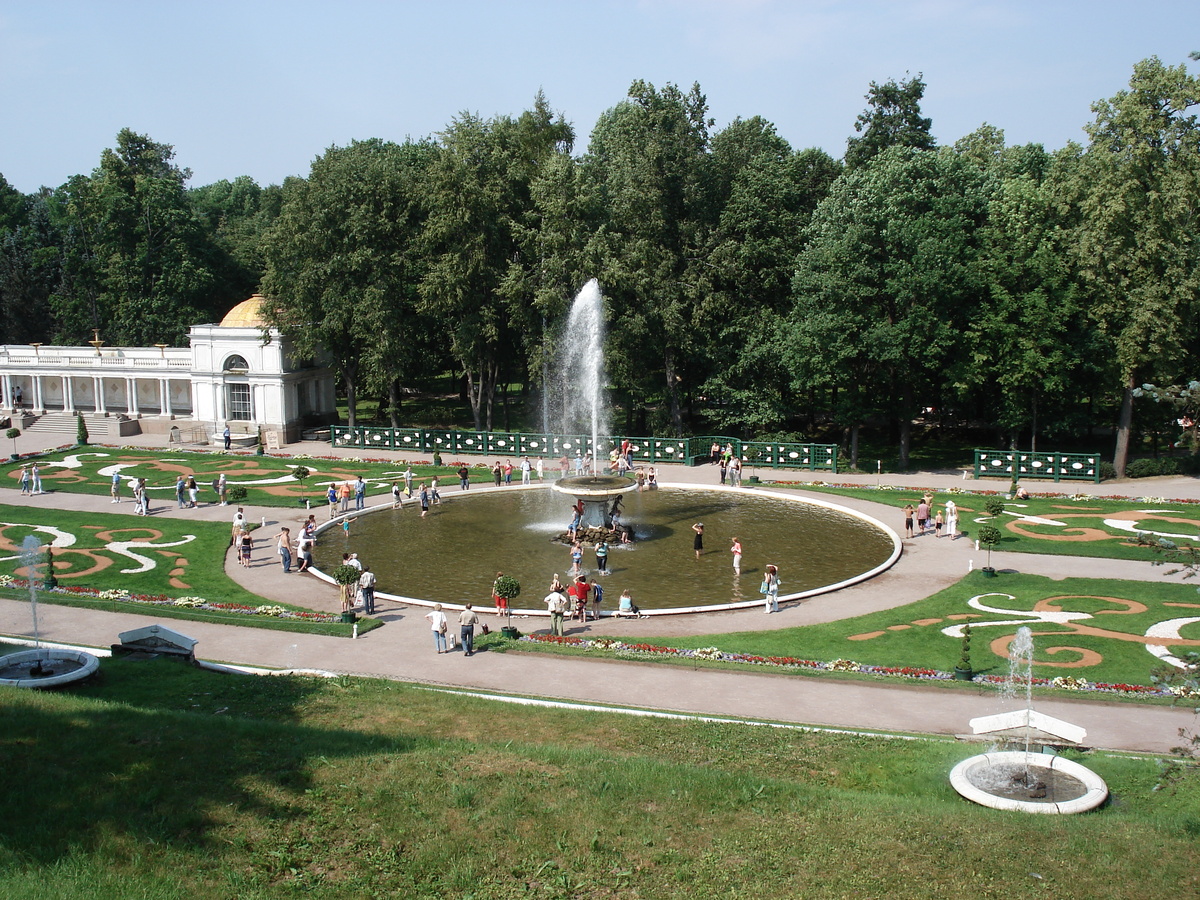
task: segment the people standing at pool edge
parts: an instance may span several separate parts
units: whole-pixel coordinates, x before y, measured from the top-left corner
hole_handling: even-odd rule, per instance
[[[478,622],[478,615],[473,611],[472,604],[467,603],[459,616],[460,632],[460,642],[463,646],[465,655],[469,657],[473,655],[473,639],[475,626]]]
[[[765,593],[765,612],[768,614],[779,611],[778,596],[781,583],[778,574],[778,568],[774,565],[767,565],[761,592]]]
[[[433,609],[424,616],[431,622],[431,630],[433,634],[437,653],[441,654],[446,652],[446,635],[448,628],[447,620],[440,603],[435,603]]]

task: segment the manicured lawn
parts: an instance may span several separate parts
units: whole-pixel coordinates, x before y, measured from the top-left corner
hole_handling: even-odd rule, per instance
[[[5,722],[0,780],[0,895],[9,898],[157,898],[524,897],[1009,898],[1016,896],[1115,898],[1193,896],[1198,890],[1200,783],[1192,776],[1155,791],[1161,768],[1153,761],[1091,754],[1083,761],[1107,780],[1118,801],[1092,814],[1073,817],[1023,816],[984,809],[961,800],[947,784],[951,765],[978,749],[950,741],[890,741],[725,724],[684,723],[600,713],[515,707],[398,684],[354,679],[251,678],[196,671],[169,661],[104,660],[100,682],[52,694],[11,690],[1,693]]]
[[[218,501],[211,484],[223,472],[230,486],[241,486],[247,491],[246,504],[264,506],[302,507],[306,498],[314,509],[326,509],[326,493],[331,483],[353,482],[361,473],[368,485],[367,496],[372,503],[390,499],[391,483],[402,481],[406,461],[331,459],[234,453],[227,454],[178,451],[156,452],[137,449],[92,446],[57,452],[37,458],[45,490],[108,496],[113,472],[118,469],[122,478],[122,496],[127,505],[132,496],[129,479],[145,477],[153,508],[176,503],[175,486],[178,475],[194,476],[200,489],[199,502],[207,505]],[[443,460],[450,465],[435,468],[428,459],[410,459],[414,474],[414,492],[419,482],[436,475],[443,488],[458,489],[457,461]],[[19,485],[20,465],[9,463],[2,470],[7,486],[15,488]],[[472,482],[489,482],[492,477],[489,469],[473,467]],[[311,473],[303,482],[295,478],[294,471],[303,465]]]
[[[195,597],[226,606],[260,607],[266,602],[225,575],[223,563],[231,532],[226,524],[174,518],[140,518],[130,515],[98,514],[23,506],[0,506],[0,577],[24,579],[28,573],[19,550],[30,535],[43,545],[52,542],[53,572],[63,593],[41,590],[39,601],[143,613],[170,618],[187,618],[331,634],[349,634],[351,627],[340,623],[308,623],[297,619],[253,616],[217,609],[186,609],[160,604],[152,607],[93,596],[96,591],[124,590],[131,594],[167,599]],[[4,596],[26,600],[27,589],[0,588]],[[307,609],[289,604],[270,604],[306,614]],[[44,562],[38,568],[38,579],[45,579]],[[259,561],[269,550],[258,548]],[[359,631],[375,624],[364,622]]]

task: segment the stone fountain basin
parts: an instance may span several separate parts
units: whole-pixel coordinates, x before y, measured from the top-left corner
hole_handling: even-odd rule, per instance
[[[39,648],[0,656],[0,685],[40,689],[58,687],[88,678],[98,670],[99,658],[85,651],[59,648]],[[44,677],[33,677],[28,672],[39,660],[55,673]]]
[[[1088,811],[1101,805],[1109,794],[1104,780],[1083,765],[1059,756],[1026,751],[998,751],[974,756],[960,762],[950,773],[950,783],[958,793],[967,799],[990,808],[1044,814],[1073,814]],[[1080,795],[1071,799],[1055,801],[1023,800],[991,793],[977,784],[983,780],[982,774],[990,769],[1015,769],[1028,767],[1032,774],[1058,772],[1081,783],[1082,791]]]

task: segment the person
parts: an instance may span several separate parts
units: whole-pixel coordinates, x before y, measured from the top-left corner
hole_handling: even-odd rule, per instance
[[[602,539],[596,545],[595,549],[596,561],[598,572],[602,575],[608,575],[608,557],[609,551],[607,543]]]
[[[280,531],[274,537],[277,541],[277,552],[281,559],[282,568],[285,574],[289,574],[291,570],[291,550],[290,529],[286,527],[282,527]]]
[[[581,476],[584,471],[584,465],[583,460],[579,452],[577,450],[574,460],[574,472],[576,476]]]
[[[460,488],[465,491],[469,489],[470,479],[470,474],[468,466],[464,463],[458,468],[457,472],[460,482]]]
[[[221,472],[218,481],[218,487],[217,491],[220,501],[221,506],[228,506],[228,481],[225,473]]]
[[[1029,492],[1025,489],[1023,485],[1018,485],[1015,494],[1016,499],[1023,500],[1028,500],[1030,496]]]
[[[350,482],[346,481],[341,483],[338,491],[340,503],[340,511],[343,513],[348,512],[350,500],[353,492]]]
[[[906,535],[908,537],[914,537],[913,522],[913,517],[915,513],[911,503],[905,505],[903,510],[904,514],[904,520]]]
[[[419,502],[422,518],[426,517],[429,509],[430,501],[429,491],[423,481],[419,485]]]
[[[742,482],[742,462],[740,457],[735,456],[731,458],[729,465],[730,481],[733,486],[740,487]]]
[[[695,553],[695,558],[699,560],[703,550],[703,537],[704,527],[703,523],[696,523],[691,527],[695,534],[693,545]]]
[[[361,474],[357,478],[354,486],[355,508],[358,511],[365,509],[365,502],[366,484]]]
[[[943,515],[941,511],[937,511],[934,521],[934,525],[935,537],[940,539],[942,535],[942,531],[944,524]]]
[[[550,592],[556,592],[563,593],[565,589],[557,572],[553,576],[550,588]]]
[[[917,520],[917,525],[922,535],[926,533],[927,520],[929,516],[929,504],[923,499],[918,505],[916,510]]]
[[[568,539],[573,543],[575,542],[577,533],[581,523],[581,514],[577,508],[572,507],[572,518],[568,527]]]
[[[467,603],[459,616],[460,634],[460,642],[463,646],[465,655],[469,657],[473,655],[473,641],[475,626],[478,622],[478,615],[473,611],[472,604]]]
[[[539,483],[543,481],[544,477],[544,462],[542,458],[538,457],[535,464],[536,472]]]
[[[447,620],[440,603],[435,603],[433,609],[424,616],[430,621],[437,654],[447,653],[446,640],[446,635],[448,628]]]
[[[431,479],[430,486],[430,500],[433,505],[440,505],[440,499],[439,482],[438,478],[435,474]]]
[[[187,487],[189,502],[189,508],[197,508],[199,488],[194,475],[188,476]]]
[[[496,608],[496,616],[509,616],[508,599],[498,592],[498,583],[503,574],[501,570],[496,573],[496,578],[493,584],[492,594],[492,598]]]
[[[721,452],[720,444],[714,440],[710,448],[710,465],[716,465],[719,463]]]
[[[574,541],[571,547],[570,554],[572,563],[571,567],[570,574],[574,576],[580,575],[581,571],[582,559],[583,554],[581,545],[579,541]]]
[[[563,636],[563,617],[567,602],[560,585],[556,590],[553,586],[551,591],[544,599],[550,615],[550,635]]]
[[[724,485],[726,482],[728,463],[723,455],[719,462],[719,468],[720,484]]]
[[[149,516],[149,500],[146,487],[146,479],[143,477],[139,477],[134,487],[134,496],[137,515]]]
[[[177,499],[177,508],[184,509],[186,502],[186,482],[184,476],[181,474],[177,476],[177,481],[175,487],[175,491]]]
[[[370,567],[366,564],[359,579],[359,597],[363,607],[363,612],[368,615],[373,615],[375,611],[375,594],[376,576],[370,571]]]
[[[211,486],[213,492],[216,496],[219,503],[220,498],[220,476],[218,475],[212,479]]]
[[[593,621],[599,621],[601,607],[603,600],[603,587],[593,578],[590,587],[592,592],[593,602]]]
[[[246,520],[243,508],[239,507],[232,520],[232,529],[231,544],[235,543],[240,533],[244,530],[245,526]]]
[[[23,495],[27,495],[31,493],[31,477],[29,469],[27,465],[22,465],[20,479],[20,493]]]
[[[646,475],[643,469],[639,467],[636,472],[636,479],[637,489],[639,493],[645,490]]]
[[[640,610],[633,602],[629,590],[625,589],[620,596],[617,616],[627,616],[640,617]]]
[[[336,483],[330,483],[328,488],[326,497],[329,508],[329,517],[331,520],[336,516],[337,510],[338,493]]]
[[[253,545],[253,539],[251,533],[243,527],[234,526],[238,529],[234,540],[237,548],[239,559],[239,564],[246,568],[250,568]]]
[[[731,551],[733,559],[733,567],[735,574],[740,575],[741,562],[742,558],[742,546],[736,536],[731,538]]]
[[[307,571],[311,568],[312,562],[312,553],[313,541],[309,538],[302,535],[297,544],[297,555],[299,563],[297,571],[302,573]]]
[[[779,612],[778,597],[780,583],[777,566],[768,565],[761,590],[765,597],[765,613]]]
[[[231,448],[231,432],[230,427],[226,425],[223,431],[223,436],[224,450],[228,452]]]
[[[12,390],[13,400],[13,405],[15,409],[20,409],[22,405],[23,395],[23,390],[21,384],[15,384]]]
[[[945,521],[947,534],[954,540],[958,537],[958,514],[957,507],[953,500],[948,500],[945,504]]]
[[[560,478],[564,478],[567,477],[570,467],[570,461],[567,455],[565,454],[559,459]]]
[[[302,537],[315,545],[316,537],[316,527],[315,514],[310,514],[302,527]]]
[[[500,487],[502,479],[502,467],[500,462],[498,459],[492,468],[492,473],[495,487]]]
[[[586,622],[588,598],[590,588],[585,577],[580,574],[570,588],[568,593],[574,598],[574,609],[572,613],[572,618],[578,617],[581,623]]]
[[[112,477],[110,489],[111,501],[113,503],[120,503],[120,471],[115,471]]]
[[[523,486],[531,483],[532,465],[528,457],[526,455],[521,462],[521,477]]]
[[[391,489],[391,493],[393,505],[393,509],[401,508],[402,506],[401,490],[398,482],[394,480]]]
[[[657,474],[656,467],[652,466],[648,469],[647,484],[649,490],[658,490]]]
[[[405,465],[405,469],[402,475],[404,481],[406,494],[410,499],[413,494],[413,490],[412,485],[414,476],[412,470],[411,465],[406,462]]]
[[[342,527],[344,537],[348,538],[350,533],[351,524],[358,519],[355,517],[347,517],[343,519],[341,527]]]
[[[503,467],[504,485],[511,485],[512,479],[513,465],[510,460],[506,459]]]

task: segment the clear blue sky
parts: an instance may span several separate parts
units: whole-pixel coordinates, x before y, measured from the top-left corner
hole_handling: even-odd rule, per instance
[[[869,83],[922,72],[928,86],[923,107],[939,143],[949,144],[986,122],[1004,129],[1009,144],[1039,142],[1053,149],[1082,136],[1092,102],[1126,87],[1134,62],[1153,55],[1174,66],[1200,47],[1200,5],[1194,0],[1039,0],[524,0],[391,0],[144,2],[140,0],[0,0],[0,174],[26,193],[91,171],[124,126],[176,147],[176,162],[193,170],[192,186],[247,174],[263,185],[308,172],[311,161],[331,145],[374,137],[398,141],[434,135],[461,112],[520,115],[540,89],[577,130],[576,152],[583,152],[598,115],[623,99],[632,80],[702,86],[719,129],[736,117],[764,116],[796,148],[819,146],[840,159]]]

